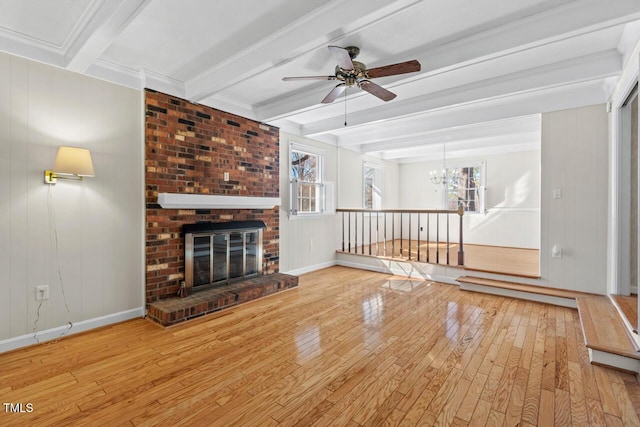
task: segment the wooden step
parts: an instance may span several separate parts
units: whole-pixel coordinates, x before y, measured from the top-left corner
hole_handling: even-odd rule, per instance
[[[577,297],[577,306],[579,313],[586,347],[590,350],[590,354],[594,351],[612,354],[640,361],[640,349],[624,324],[617,310],[608,297],[591,295]],[[593,363],[599,363],[594,358]],[[598,352],[593,354],[597,356]],[[626,370],[634,370],[630,368]]]
[[[464,276],[456,279],[461,284],[461,289],[465,290],[488,293],[542,302],[568,307],[576,308],[576,298],[580,296],[587,296],[592,294],[541,286],[523,284],[514,282],[504,281],[471,276]]]

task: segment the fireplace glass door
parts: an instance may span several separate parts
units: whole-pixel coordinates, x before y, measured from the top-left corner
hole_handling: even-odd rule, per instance
[[[227,271],[228,259],[227,260],[228,244],[228,234],[213,234],[213,241],[213,279],[210,283],[225,281],[229,278]]]
[[[244,277],[262,274],[261,262],[262,258],[262,229],[245,229],[243,230],[218,230],[206,233],[185,233],[185,284],[189,287],[197,287],[214,284]]]
[[[211,245],[211,240],[210,236],[202,236],[198,237],[194,237],[193,248],[193,285],[196,286],[208,284],[212,282],[211,261],[210,255]]]
[[[241,277],[243,276],[243,261],[244,233],[234,232],[229,234],[230,238],[229,251],[229,278],[231,279]]]
[[[247,275],[258,274],[258,249],[259,245],[258,240],[258,232],[255,231],[251,232],[245,232],[245,250],[246,258],[245,262],[246,266],[246,270],[245,274]]]

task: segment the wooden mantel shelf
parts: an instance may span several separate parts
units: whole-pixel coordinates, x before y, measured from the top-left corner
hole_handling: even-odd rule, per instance
[[[166,209],[272,209],[277,206],[281,206],[281,198],[266,197],[232,196],[216,195],[194,194],[164,193],[158,193],[158,204]]]

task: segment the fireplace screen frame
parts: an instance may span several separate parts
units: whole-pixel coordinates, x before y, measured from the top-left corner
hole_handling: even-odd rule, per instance
[[[254,277],[262,275],[263,269],[263,227],[250,226],[243,228],[232,228],[186,232],[184,233],[185,243],[185,285],[187,288],[200,289],[220,284],[224,284],[245,278]],[[202,237],[209,238],[208,250],[209,262],[209,283],[199,283],[194,286],[194,273],[196,250],[195,239]],[[224,240],[226,244],[226,258],[225,263],[226,273],[222,279],[216,279],[215,269],[217,268],[217,263],[213,263],[216,253],[214,241],[216,236],[224,236]],[[232,235],[236,236],[240,233],[242,242],[242,275],[231,277],[231,273],[233,268],[232,255]],[[255,268],[256,272],[247,274],[247,270],[253,270],[247,266],[248,253],[249,234],[257,234],[257,242],[255,242]]]

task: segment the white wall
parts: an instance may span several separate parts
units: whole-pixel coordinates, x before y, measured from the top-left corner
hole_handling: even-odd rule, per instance
[[[608,118],[604,104],[542,114],[542,162],[541,217],[542,230],[540,254],[542,278],[554,287],[602,294],[606,293],[608,193]],[[562,258],[552,258],[551,249],[555,243],[564,249]],[[562,190],[562,199],[556,199],[552,197],[553,188]]]
[[[320,149],[324,151],[324,175],[326,181],[337,182],[337,147],[281,131],[280,136],[280,195],[281,199],[280,218],[280,272],[299,274],[305,271],[315,269],[334,262],[337,245],[337,214],[310,216],[301,215],[289,217],[290,196],[289,191],[289,143],[293,142]]]
[[[0,185],[0,350],[36,342],[31,338],[24,342],[16,338],[32,333],[38,304],[35,298],[35,286],[49,285],[51,298],[42,304],[37,331],[66,326],[68,320],[78,325],[96,318],[122,317],[122,312],[142,314],[144,274],[143,265],[143,150],[141,93],[137,91],[4,54],[0,54],[0,169],[4,172]],[[83,182],[61,181],[54,186],[44,185],[43,170],[52,168],[57,150],[61,144],[91,149],[96,176]],[[59,264],[70,314],[68,318],[58,276]],[[54,211],[57,225],[58,256],[51,226]]]
[[[299,136],[280,131],[280,184],[282,205],[280,211],[280,271],[298,274],[335,263],[336,259],[336,251],[342,244],[342,214],[334,214],[305,217],[301,215],[290,218],[288,214],[289,204],[289,171],[288,167],[289,151],[289,143],[294,142],[324,150],[325,158],[324,172],[326,180],[335,182],[335,208],[363,208],[363,166],[365,161],[381,164],[383,172],[382,206],[385,210],[398,207],[398,191],[399,169],[396,163],[382,160]]]
[[[540,242],[540,149],[509,153],[488,155],[481,157],[456,159],[447,162],[451,165],[477,164],[485,161],[486,181],[485,205],[487,214],[465,214],[463,221],[464,239],[466,243],[525,248],[539,248]],[[400,207],[404,209],[444,209],[444,198],[441,185],[435,185],[429,181],[429,171],[442,169],[442,161],[410,163],[400,165]],[[451,239],[457,240],[457,227],[452,227]]]
[[[380,164],[382,167],[383,178],[382,191],[382,209],[394,209],[398,208],[400,195],[398,190],[399,180],[399,166],[396,162],[385,161],[381,159],[350,150],[342,148],[338,150],[338,156],[339,166],[338,207],[343,208],[362,209],[364,205],[363,178],[363,169],[365,161]]]

